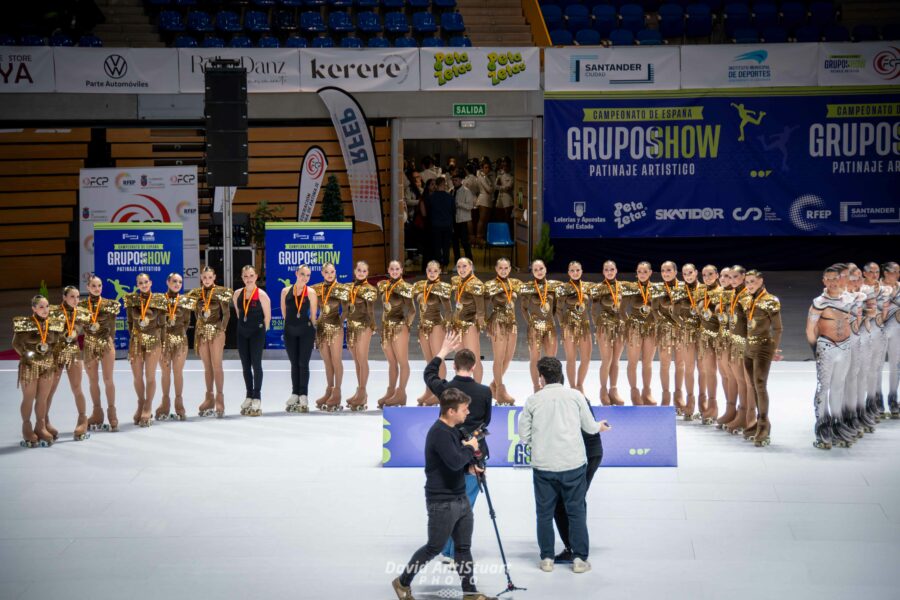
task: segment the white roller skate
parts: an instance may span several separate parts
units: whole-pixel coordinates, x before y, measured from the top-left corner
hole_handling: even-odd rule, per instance
[[[300,412],[300,396],[296,394],[292,394],[287,400],[285,409],[287,413],[296,412]]]
[[[309,413],[308,396],[306,395],[299,395],[299,405],[298,412],[303,413]]]
[[[247,414],[250,416],[257,417],[262,415],[261,406],[261,399],[252,399],[250,407]]]
[[[240,409],[240,414],[244,416],[248,416],[250,411],[253,400],[247,396],[241,404]]]

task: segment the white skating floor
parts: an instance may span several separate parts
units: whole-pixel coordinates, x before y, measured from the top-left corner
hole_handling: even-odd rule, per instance
[[[0,384],[6,393],[0,424],[0,599],[180,599],[295,598],[375,600],[392,598],[393,566],[402,565],[426,538],[422,470],[381,468],[381,412],[289,415],[282,410],[290,388],[287,362],[267,360],[262,418],[238,416],[243,386],[238,362],[226,363],[227,418],[158,423],[146,430],[130,425],[135,403],[128,363],[116,364],[119,413],[123,423],[119,433],[96,433],[87,442],[70,442],[76,412],[65,380],[53,405],[52,420],[61,431],[61,441],[47,449],[21,449],[14,362],[0,363]],[[763,449],[711,427],[678,422],[679,468],[600,468],[587,498],[593,572],[577,576],[564,566],[549,574],[538,571],[531,476],[527,470],[493,469],[488,478],[514,583],[529,590],[505,596],[520,599],[581,598],[627,599],[895,599],[900,597],[900,421],[885,421],[851,449],[817,450],[812,445],[814,366],[811,362],[776,363],[770,380],[773,445]],[[507,585],[484,497],[478,498],[473,546],[482,591],[496,594]],[[412,586],[417,598],[454,598],[459,588],[455,574],[436,561]],[[202,395],[202,365],[191,360],[186,368],[188,413],[195,414]],[[530,388],[526,363],[512,365],[509,386],[521,405]],[[370,406],[384,389],[386,363],[372,363]],[[412,400],[422,391],[422,362],[414,364],[409,391]],[[321,362],[313,365],[312,397],[324,390]],[[352,394],[356,381],[348,361],[343,391]],[[596,403],[595,367],[587,389]]]

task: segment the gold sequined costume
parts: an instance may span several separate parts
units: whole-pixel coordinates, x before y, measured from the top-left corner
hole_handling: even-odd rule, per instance
[[[115,300],[89,296],[89,298],[80,301],[78,307],[87,310],[89,315],[89,322],[84,331],[84,361],[89,362],[102,359],[108,350],[114,349],[114,338],[116,330],[116,320],[121,308],[120,303]]]
[[[13,317],[13,328],[14,334],[12,342],[13,347],[20,356],[18,371],[17,385],[26,385],[43,378],[53,377],[58,369],[54,349],[58,342],[59,338],[64,336],[64,323],[60,320],[41,319],[35,316]],[[43,343],[48,345],[44,352],[39,351],[42,340],[41,332],[38,327],[39,322],[41,328],[46,327],[46,337]]]
[[[728,322],[727,327],[729,342],[729,349],[730,355],[733,360],[744,360],[746,345],[747,323],[746,315],[742,307],[741,299],[748,294],[743,284],[735,289],[726,309],[728,316]]]
[[[347,289],[347,296],[343,306],[343,311],[347,324],[347,342],[348,348],[354,348],[360,332],[367,328],[375,332],[375,302],[378,297],[378,290],[365,280],[358,280],[346,285]]]
[[[675,346],[680,344],[681,330],[680,325],[675,314],[675,306],[685,298],[683,284],[676,280],[671,283],[664,282],[653,284],[653,307],[656,314],[656,324],[657,346],[660,350],[674,351]]]
[[[78,306],[73,310],[70,306],[55,305],[50,307],[49,319],[54,322],[58,321],[62,323],[63,330],[53,350],[57,364],[60,368],[67,369],[75,360],[81,360],[82,352],[78,344],[77,335],[90,324],[90,316],[87,310]],[[71,323],[71,335],[68,327]]]
[[[724,291],[721,286],[717,285],[713,288],[705,287],[701,298],[697,305],[700,310],[700,325],[698,351],[698,356],[702,359],[708,351],[715,353],[719,348],[722,340],[721,331],[721,324],[719,320],[719,313]]]
[[[487,320],[488,330],[495,336],[502,332],[505,337],[517,333],[517,328],[515,310],[515,304],[523,284],[520,280],[513,278],[502,279],[497,277],[484,283],[484,296],[491,308],[491,313]]]
[[[563,338],[568,341],[579,343],[586,337],[591,338],[590,312],[587,301],[592,297],[593,284],[579,280],[575,282],[569,281],[559,285],[556,289],[556,312]]]
[[[397,333],[404,327],[410,328],[415,317],[415,309],[412,298],[412,285],[402,280],[389,279],[378,282],[379,297],[383,304],[383,309],[381,329],[382,345],[391,341]]]
[[[520,300],[520,310],[528,326],[528,343],[533,347],[541,344],[555,333],[556,325],[554,319],[556,296],[556,290],[562,284],[558,281],[544,279],[541,283],[534,280],[523,282],[519,292]]]
[[[701,315],[703,300],[706,289],[706,285],[696,282],[689,284],[684,281],[681,285],[682,294],[674,304],[673,312],[678,325],[677,330],[680,334],[679,342],[685,346],[693,346],[698,343],[701,333]]]
[[[127,326],[130,333],[129,354],[129,359],[133,361],[140,356],[144,356],[162,345],[165,334],[167,301],[163,294],[153,293],[146,295],[139,292],[134,292],[125,296],[124,301],[126,312]],[[147,320],[142,325],[142,318]]]
[[[464,280],[457,276],[453,276],[451,280],[453,308],[450,319],[447,324],[448,329],[461,335],[465,335],[472,326],[476,326],[481,332],[485,326],[484,283],[472,274]]]
[[[617,280],[613,281],[606,280],[591,286],[592,314],[595,327],[607,343],[613,343],[625,337],[625,321],[622,315],[623,285]]]
[[[196,309],[196,299],[189,295],[172,295],[168,291],[165,295],[166,301],[166,328],[163,343],[162,361],[167,362],[172,360],[182,352],[188,346],[187,331],[190,324],[191,313]],[[174,318],[171,316],[174,310]]]
[[[233,300],[233,289],[215,285],[209,288],[201,287],[190,291],[187,295],[196,302],[194,310],[196,318],[195,329],[195,349],[199,346],[198,341],[211,341],[225,332],[230,316],[230,304]],[[208,309],[209,315],[204,315]]]
[[[624,326],[624,334],[627,342],[633,344],[640,344],[644,338],[655,336],[655,316],[652,307],[652,299],[655,292],[653,284],[648,282],[643,284],[635,280],[635,282],[623,282],[621,288],[622,294],[623,312],[626,316]]]
[[[743,295],[740,300],[742,311],[747,319],[752,312],[753,318],[747,321],[747,332],[745,358],[752,358],[762,357],[771,360],[774,354],[776,340],[772,336],[771,332],[773,323],[777,331],[781,330],[780,312],[781,308],[779,299],[762,289],[755,298],[748,293]]]
[[[438,281],[421,280],[413,284],[413,296],[419,306],[419,332],[427,340],[435,326],[446,327],[451,314],[451,302],[452,288],[449,283]],[[427,301],[425,297],[427,291]]]
[[[331,283],[321,282],[311,286],[317,295],[319,310],[319,315],[316,324],[316,344],[319,349],[329,345],[333,342],[336,335],[343,335],[342,318],[340,311],[342,304],[347,300],[349,292],[346,287],[335,280]]]

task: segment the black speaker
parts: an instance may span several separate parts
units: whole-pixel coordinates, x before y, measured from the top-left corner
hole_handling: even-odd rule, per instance
[[[242,287],[241,272],[242,268],[246,265],[254,265],[254,250],[251,248],[234,248],[232,252],[232,259],[233,283],[235,287]],[[224,279],[223,253],[222,248],[209,246],[206,250],[206,264],[214,269],[218,275],[220,282]]]
[[[206,145],[207,185],[213,187],[234,186],[239,187],[246,186],[248,182],[247,91],[246,70],[240,67],[238,61],[220,60],[213,63],[205,72],[205,97],[204,112],[206,123]]]

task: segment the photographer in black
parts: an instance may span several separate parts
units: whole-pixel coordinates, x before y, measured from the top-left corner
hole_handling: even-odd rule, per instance
[[[474,521],[472,510],[465,493],[466,489],[465,472],[475,475],[484,471],[473,464],[480,456],[478,441],[473,437],[464,440],[458,428],[468,416],[470,398],[458,389],[449,388],[440,395],[440,417],[430,428],[425,441],[426,504],[428,515],[428,542],[415,552],[401,575],[391,582],[399,600],[414,600],[410,586],[416,574],[440,552],[448,538],[452,538],[455,545],[455,566],[461,580],[464,600],[496,600],[478,592],[473,581],[474,569],[470,547]]]

